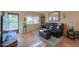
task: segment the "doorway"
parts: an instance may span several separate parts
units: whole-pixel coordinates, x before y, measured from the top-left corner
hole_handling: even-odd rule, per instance
[[[2,32],[3,34],[2,35],[3,39],[2,37],[2,42],[3,46],[7,46],[16,41],[17,39],[17,34],[19,31],[19,14],[13,13],[3,13],[2,20],[3,24],[2,22]]]

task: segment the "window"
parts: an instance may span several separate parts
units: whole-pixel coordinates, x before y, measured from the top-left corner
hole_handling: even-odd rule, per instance
[[[33,17],[29,16],[31,17],[27,16],[26,19],[26,24],[33,24]]]
[[[50,16],[49,19],[51,22],[55,22],[59,21],[58,16]]]
[[[40,17],[34,17],[34,24],[36,24],[40,23],[39,18]]]
[[[6,13],[3,18],[3,29],[4,31],[13,30],[18,30],[18,18],[19,20],[18,14],[8,14]]]
[[[49,21],[52,22],[59,22],[60,18],[60,12],[54,11],[56,12],[53,12],[49,13]]]
[[[40,23],[39,18],[38,16],[27,16],[26,19],[26,24],[39,24]]]

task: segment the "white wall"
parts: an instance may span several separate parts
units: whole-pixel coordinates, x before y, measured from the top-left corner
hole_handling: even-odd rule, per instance
[[[60,22],[62,22],[68,24],[70,26],[72,26],[72,22],[73,24],[73,25],[75,29],[75,30],[79,30],[79,25],[78,27],[79,23],[79,11],[62,11],[61,13]],[[63,13],[65,17],[64,19],[63,17]]]

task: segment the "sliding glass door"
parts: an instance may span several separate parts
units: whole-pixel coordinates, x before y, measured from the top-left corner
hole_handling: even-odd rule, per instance
[[[17,31],[18,33],[19,29],[19,25],[18,27],[19,22],[18,24],[19,21],[17,20],[19,19],[18,14],[14,14],[8,13],[10,14],[5,14],[3,17],[3,31]]]
[[[3,24],[2,25],[3,29],[2,30],[3,34],[2,38],[3,36],[2,40],[3,46],[6,46],[16,41],[17,37],[17,33],[19,30],[19,15],[14,13],[4,13],[2,18]]]

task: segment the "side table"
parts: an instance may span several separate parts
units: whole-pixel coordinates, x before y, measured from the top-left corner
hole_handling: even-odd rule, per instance
[[[70,30],[67,30],[67,37],[71,39],[79,39],[79,31],[76,31],[72,29],[68,29]]]

